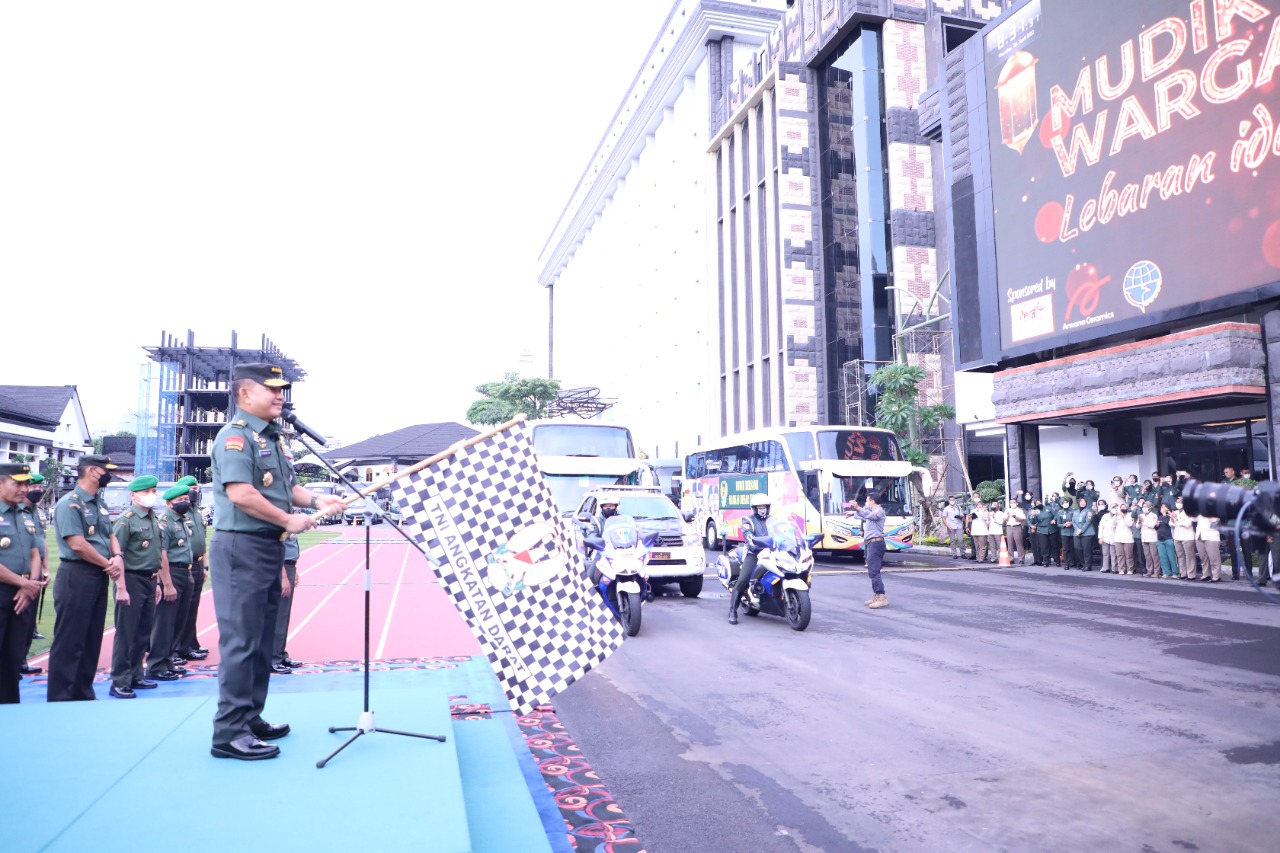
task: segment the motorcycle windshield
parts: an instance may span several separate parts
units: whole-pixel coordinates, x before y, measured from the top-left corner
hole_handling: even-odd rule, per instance
[[[616,549],[631,549],[638,546],[640,539],[639,533],[634,517],[622,515],[610,517],[606,522],[603,533],[606,543]]]
[[[785,518],[770,518],[766,529],[773,543],[773,549],[790,553],[799,553],[799,539],[795,527]]]

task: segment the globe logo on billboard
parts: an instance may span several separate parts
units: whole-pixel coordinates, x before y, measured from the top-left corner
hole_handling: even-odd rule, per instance
[[[1123,291],[1126,301],[1143,312],[1155,301],[1161,291],[1162,275],[1160,268],[1153,261],[1143,260],[1132,265],[1125,275],[1123,282]]]

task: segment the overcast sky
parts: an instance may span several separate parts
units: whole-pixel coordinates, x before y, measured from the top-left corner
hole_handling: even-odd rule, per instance
[[[0,384],[77,384],[93,434],[111,433],[136,410],[139,367],[163,331],[205,346],[230,346],[231,329],[252,345],[265,334],[310,374],[293,392],[299,413],[309,424],[348,443],[417,423],[463,419],[476,385],[512,370],[545,374],[545,293],[536,283],[537,255],[674,1],[418,2],[95,2],[3,3],[0,12],[0,269],[6,348]],[[532,365],[519,363],[526,348],[538,353]]]

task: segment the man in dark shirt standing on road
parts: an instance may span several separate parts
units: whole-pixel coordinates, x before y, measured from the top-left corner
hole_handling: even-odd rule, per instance
[[[849,502],[845,515],[862,519],[862,531],[865,560],[873,591],[873,598],[864,602],[869,608],[876,609],[885,607],[889,604],[881,576],[882,563],[885,552],[884,529],[886,514],[873,494],[868,494],[862,507],[855,501]]]

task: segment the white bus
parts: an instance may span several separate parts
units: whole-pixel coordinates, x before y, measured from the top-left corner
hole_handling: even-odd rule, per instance
[[[576,510],[585,494],[593,489],[615,485],[651,485],[643,473],[644,465],[637,455],[631,432],[626,426],[574,418],[531,421],[532,441],[539,465],[560,512],[570,512]]]
[[[929,473],[905,460],[893,432],[871,427],[813,426],[766,429],[725,438],[687,454],[681,488],[681,510],[695,512],[694,523],[708,549],[718,548],[721,540],[741,541],[741,519],[750,513],[750,497],[765,492],[772,498],[772,514],[788,517],[814,544],[814,550],[859,551],[863,547],[860,519],[843,516],[849,501],[861,502],[868,493],[874,494],[886,513],[886,549],[901,550],[911,547],[914,530],[908,475],[915,471],[922,472],[929,493]]]

